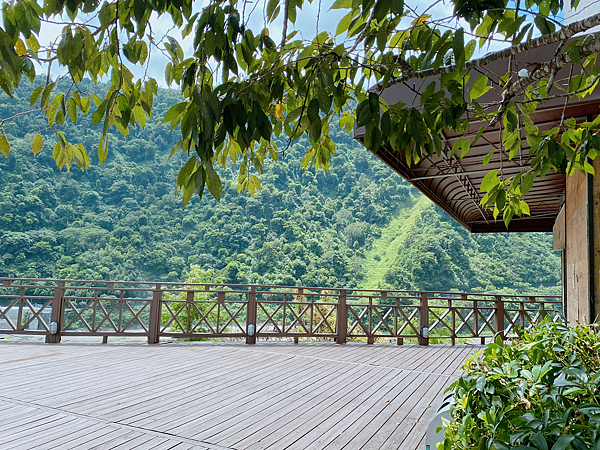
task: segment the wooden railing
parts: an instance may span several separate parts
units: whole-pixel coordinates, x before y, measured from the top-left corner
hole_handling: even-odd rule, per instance
[[[342,289],[249,285],[122,282],[9,278],[0,278],[0,334],[45,335],[48,343],[60,342],[61,336],[103,336],[105,343],[109,336],[146,336],[149,343],[157,343],[161,337],[188,338],[244,338],[248,344],[254,344],[258,338],[293,338],[296,343],[301,338],[330,338],[341,344],[350,339],[364,340],[371,345],[377,340],[394,339],[400,345],[407,339],[427,346],[431,339],[454,344],[458,340],[487,339],[499,334],[504,338],[513,336],[517,329],[532,326],[548,315],[555,321],[562,318],[562,304],[559,296],[528,296],[411,291]]]

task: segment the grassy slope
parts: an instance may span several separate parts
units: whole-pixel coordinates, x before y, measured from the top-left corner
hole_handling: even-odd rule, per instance
[[[395,212],[394,216],[387,226],[382,228],[380,237],[374,241],[372,248],[366,253],[366,261],[364,267],[365,274],[360,287],[366,289],[375,289],[383,284],[385,275],[395,260],[400,250],[404,245],[409,232],[415,225],[424,210],[432,202],[424,196],[419,195],[414,197],[412,202],[407,202]]]

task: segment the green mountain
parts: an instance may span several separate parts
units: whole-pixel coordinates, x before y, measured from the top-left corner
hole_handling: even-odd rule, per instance
[[[300,170],[307,142],[302,138],[279,156],[279,163],[268,162],[261,178],[262,192],[253,196],[237,194],[237,166],[221,170],[225,190],[220,204],[207,194],[201,202],[196,196],[184,211],[174,192],[174,180],[184,156],[166,160],[178,136],[156,120],[132,131],[126,139],[116,133],[110,137],[110,154],[103,167],[90,149],[91,167],[87,172],[59,172],[51,156],[54,134],[41,114],[31,113],[4,124],[0,130],[13,145],[9,158],[0,162],[0,276],[169,281],[185,280],[191,265],[198,265],[214,279],[235,283],[252,283],[314,286],[551,293],[560,293],[560,259],[551,249],[551,236],[546,234],[471,235],[342,131],[333,131],[337,149],[328,173]],[[82,117],[76,125],[66,124],[63,131],[75,142],[95,150],[100,132],[92,127],[91,117]],[[0,118],[28,110],[33,85],[21,88],[13,99],[0,95]],[[154,104],[154,117],[162,117],[169,106],[178,101],[178,91],[161,90]],[[29,147],[32,134],[42,131],[45,149],[34,158]],[[102,88],[84,82],[82,89],[102,95]]]

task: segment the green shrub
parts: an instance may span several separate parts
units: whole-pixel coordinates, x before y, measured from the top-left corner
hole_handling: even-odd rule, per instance
[[[600,333],[597,325],[580,325],[568,327],[563,323],[553,323],[547,319],[537,326],[524,332],[515,340],[505,343],[499,339],[468,359],[463,368],[465,374],[454,384],[456,405],[451,408],[452,421],[444,421],[446,439],[438,445],[438,450],[474,449],[481,450],[566,450],[600,450]]]

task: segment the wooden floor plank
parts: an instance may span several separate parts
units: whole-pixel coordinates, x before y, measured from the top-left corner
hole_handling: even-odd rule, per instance
[[[312,362],[300,368],[290,365],[289,369],[278,373],[277,381],[264,383],[259,390],[255,389],[251,392],[242,389],[235,398],[231,398],[227,401],[219,402],[209,409],[203,410],[201,418],[194,420],[178,420],[169,422],[168,433],[188,435],[190,431],[197,427],[200,421],[203,429],[209,430],[212,434],[201,436],[194,434],[193,439],[202,439],[216,433],[220,430],[242,421],[248,417],[258,414],[262,415],[266,408],[283,400],[287,402],[293,401],[291,397],[299,390],[321,379],[325,375],[316,362]],[[221,425],[228,421],[234,423],[227,425]],[[243,414],[239,411],[243,409]]]
[[[37,445],[29,443],[24,449],[31,450],[48,448],[48,443],[51,443],[52,449],[58,448],[65,443],[69,443],[79,438],[85,437],[98,431],[99,431],[105,434],[107,430],[105,424],[79,419],[81,420],[75,420],[68,425],[68,433],[65,433],[64,429],[57,428],[53,430],[53,433],[44,435],[43,440],[46,441]],[[34,441],[38,443],[41,439],[38,436]]]
[[[91,428],[81,435],[71,436],[62,442],[53,442],[54,450],[67,450],[77,448],[84,448],[92,442],[116,430],[108,424],[100,423],[95,428]]]
[[[0,342],[0,373],[3,385],[11,386],[0,393],[0,446],[1,450],[46,449],[51,441],[54,449],[231,450],[291,450],[378,449],[421,450],[428,422],[434,417],[446,386],[455,379],[465,358],[480,346],[432,346],[350,343],[342,345],[326,342],[260,342],[253,346],[238,342],[210,342],[149,345],[141,344],[57,344]]]
[[[335,387],[327,390],[327,396],[318,397],[313,400],[319,400],[298,405],[290,412],[274,420],[269,415],[268,419],[270,423],[266,424],[266,421],[256,422],[257,430],[249,428],[217,442],[221,445],[244,449],[262,449],[281,440],[288,440],[291,435],[296,436],[302,433],[307,422],[312,423],[320,417],[328,417],[335,405],[342,400],[349,388],[363,389],[368,379],[372,377],[379,377],[387,370],[373,367],[367,370],[358,367],[356,376],[348,376],[343,379],[339,378],[335,380]]]
[[[297,402],[306,400],[307,391],[311,386],[321,384],[325,379],[334,377],[345,372],[347,368],[342,366],[330,372],[322,370],[318,362],[311,366],[312,370],[301,378],[295,376],[293,381],[284,380],[282,387],[267,399],[257,397],[250,407],[245,407],[243,412],[235,408],[227,408],[226,412],[221,409],[212,414],[203,415],[197,422],[187,422],[179,429],[171,429],[170,432],[186,434],[200,423],[205,430],[199,433],[195,432],[191,437],[201,440],[209,438],[226,429],[230,429],[252,417],[270,415],[289,404],[293,404]]]

